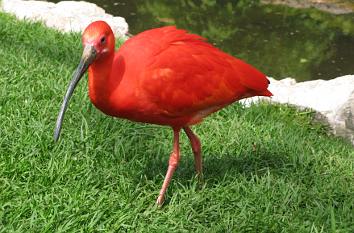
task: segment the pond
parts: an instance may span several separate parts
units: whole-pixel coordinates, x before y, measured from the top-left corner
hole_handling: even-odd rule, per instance
[[[279,5],[262,4],[256,0],[223,1],[211,0],[187,0],[175,1],[153,0],[89,0],[105,9],[110,14],[124,17],[127,21],[132,34],[138,33],[144,30],[165,25],[174,25],[205,37],[217,47],[255,66],[269,76],[279,79],[287,77],[292,77],[300,81],[318,79],[329,79],[348,74],[354,74],[354,13],[340,14],[333,14],[315,9],[302,9]]]

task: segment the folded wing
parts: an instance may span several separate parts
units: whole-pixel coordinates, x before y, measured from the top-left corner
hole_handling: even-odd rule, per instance
[[[181,115],[190,114],[208,109],[221,107],[243,98],[258,95],[270,96],[271,94],[267,89],[268,85],[268,81],[265,75],[250,65],[242,61],[227,54],[207,43],[203,38],[172,27],[164,27],[165,32],[161,33],[161,44],[158,43],[159,49],[154,49],[155,53],[150,55],[149,62],[146,66],[140,82],[141,88],[146,92],[146,96],[160,108],[164,112],[172,117]]]

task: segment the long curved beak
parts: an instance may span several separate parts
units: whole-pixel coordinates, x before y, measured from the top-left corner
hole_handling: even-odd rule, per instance
[[[61,130],[64,115],[68,105],[70,99],[78,83],[88,68],[89,66],[94,60],[96,56],[96,52],[95,48],[91,45],[86,45],[84,48],[82,56],[79,64],[67,89],[67,91],[64,97],[58,116],[56,123],[56,126],[54,132],[54,139],[56,142],[59,138]]]

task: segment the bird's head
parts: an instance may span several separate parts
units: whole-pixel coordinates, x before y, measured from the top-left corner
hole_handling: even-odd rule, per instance
[[[104,57],[114,52],[115,44],[115,40],[114,35],[111,28],[106,22],[102,21],[96,21],[87,26],[82,35],[82,42],[84,49],[82,59],[85,59],[91,61],[99,60]]]
[[[90,65],[94,63],[104,62],[106,57],[110,55],[114,54],[115,44],[115,40],[114,35],[111,28],[106,22],[102,21],[95,21],[87,26],[82,35],[83,53],[79,64],[77,68],[69,85],[62,104],[57,120],[54,135],[54,140],[57,141],[59,137],[61,129],[64,114],[66,110],[71,96],[74,90],[81,78],[87,70]]]

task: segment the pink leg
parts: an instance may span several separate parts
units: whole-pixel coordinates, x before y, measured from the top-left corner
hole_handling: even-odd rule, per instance
[[[168,187],[169,184],[172,178],[173,174],[176,169],[180,159],[179,139],[179,136],[180,128],[173,128],[174,134],[173,152],[172,152],[170,156],[168,169],[166,175],[161,189],[158,197],[156,203],[160,206],[163,204],[164,200],[164,196]]]
[[[187,127],[183,127],[184,130],[188,137],[190,141],[191,145],[195,160],[195,167],[197,174],[197,176],[201,177],[202,173],[202,165],[201,148],[201,144],[199,138],[194,134],[190,128],[186,126]]]

